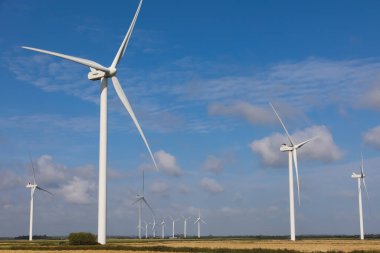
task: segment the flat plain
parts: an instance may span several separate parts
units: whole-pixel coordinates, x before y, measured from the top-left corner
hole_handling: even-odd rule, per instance
[[[293,242],[283,239],[267,240],[269,239],[240,239],[242,238],[230,239],[223,238],[219,239],[200,239],[202,240],[193,239],[183,240],[179,239],[169,240],[153,239],[147,240],[125,239],[110,239],[106,246],[69,246],[65,240],[37,240],[32,242],[24,241],[0,241],[0,253],[17,252],[36,252],[41,251],[46,252],[59,252],[63,253],[68,252],[88,252],[95,251],[100,253],[107,252],[204,252],[261,252],[263,253],[287,251],[302,252],[326,252],[330,251],[343,252],[361,251],[376,252],[380,252],[380,239],[372,239],[363,241],[352,239],[304,239]]]

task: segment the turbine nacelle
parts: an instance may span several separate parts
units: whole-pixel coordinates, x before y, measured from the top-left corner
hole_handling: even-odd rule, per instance
[[[38,186],[35,184],[28,183],[26,186],[26,188],[35,188]]]
[[[365,176],[365,174],[360,174],[352,173],[351,177],[354,178],[364,178]]]
[[[280,151],[283,152],[293,151],[294,147],[289,146],[286,144],[282,144],[280,148]]]
[[[102,71],[93,69],[91,69],[91,70],[88,74],[88,79],[94,81],[99,80],[105,77],[106,75],[106,73]]]
[[[90,68],[91,71],[88,74],[88,79],[91,80],[95,81],[96,80],[100,80],[105,77],[108,78],[112,77],[116,75],[117,71],[115,67],[110,67],[106,72],[104,71],[93,68]]]

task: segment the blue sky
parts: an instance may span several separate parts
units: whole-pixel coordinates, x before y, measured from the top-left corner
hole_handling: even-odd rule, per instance
[[[380,22],[378,1],[258,1],[239,0],[157,1],[145,0],[131,40],[118,68],[118,77],[133,107],[161,169],[160,173],[154,172],[145,146],[111,86],[109,90],[108,191],[108,235],[136,235],[137,216],[136,207],[130,206],[141,186],[141,170],[146,169],[146,196],[159,217],[196,215],[199,206],[207,223],[201,233],[219,235],[287,235],[289,230],[287,156],[279,151],[279,145],[287,140],[269,105],[270,100],[276,107],[297,142],[318,134],[318,139],[304,147],[299,153],[301,206],[296,208],[296,234],[359,234],[356,182],[350,178],[351,173],[359,169],[361,149],[364,155],[370,199],[364,201],[365,232],[379,233],[380,176],[377,167],[380,161],[380,124],[378,120],[380,108]],[[53,198],[40,192],[36,194],[35,234],[63,235],[73,231],[97,231],[97,180],[99,125],[99,83],[87,80],[88,69],[79,65],[21,49],[21,46],[30,46],[90,59],[106,66],[110,65],[129,26],[138,4],[137,0],[104,3],[100,1],[4,1],[0,2],[0,71],[2,78],[0,121],[0,237],[28,234],[29,193],[24,186],[31,178],[29,152],[38,166],[37,183],[56,194]],[[189,226],[189,234],[197,233],[195,226]]]

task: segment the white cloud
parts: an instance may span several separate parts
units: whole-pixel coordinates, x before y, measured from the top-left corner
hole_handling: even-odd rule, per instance
[[[218,173],[223,171],[224,167],[224,161],[218,158],[213,155],[209,155],[203,165],[203,169],[207,171]]]
[[[204,179],[203,177],[200,183],[201,187],[205,190],[212,193],[220,193],[224,191],[224,189],[216,180],[205,177]]]
[[[53,157],[49,155],[41,155],[35,162],[36,182],[42,187],[54,193],[56,192],[63,197],[68,203],[81,204],[88,204],[93,202],[95,198],[91,195],[94,193],[96,184],[94,180],[95,174],[94,166],[86,165],[70,169],[65,166],[54,161]],[[33,175],[31,171],[29,175]]]
[[[331,132],[324,126],[312,126],[296,133],[291,136],[294,142],[298,143],[314,137],[318,137],[317,138],[300,149],[298,153],[301,160],[316,160],[324,162],[329,162],[339,160],[343,155],[343,151],[335,144]],[[280,150],[280,146],[287,141],[286,135],[277,133],[275,133],[260,140],[253,141],[250,145],[252,151],[260,155],[262,164],[267,166],[274,167],[282,166],[286,165],[288,157],[286,154],[281,154]]]
[[[159,169],[168,174],[175,176],[180,176],[182,173],[181,169],[177,164],[175,156],[171,155],[173,154],[168,153],[163,150],[160,150],[156,152],[155,151],[154,156],[157,161],[157,162]]]
[[[18,185],[22,185],[25,184],[26,186],[26,182],[25,180],[23,181],[20,177],[9,170],[4,170],[6,171],[0,171],[0,190],[11,188]]]
[[[152,183],[151,187],[151,191],[156,194],[163,196],[167,196],[169,193],[169,189],[170,189],[169,185],[165,182],[161,181],[157,181],[157,182]]]
[[[72,180],[71,180],[66,184],[62,185],[58,191],[65,199],[67,202],[77,204],[88,204],[93,202],[94,200],[92,193],[94,193],[95,189],[95,183],[91,181],[78,178],[78,177],[74,176]]]
[[[368,131],[364,133],[362,137],[364,142],[369,145],[377,149],[380,149],[380,126],[378,126],[373,128],[368,130]]]
[[[36,175],[36,179],[37,183],[43,183],[47,184],[51,183],[55,184],[60,182],[64,180],[66,178],[65,173],[67,169],[64,165],[58,164],[53,161],[53,157],[48,155],[41,155],[36,161],[36,163],[34,163]]]
[[[187,186],[183,184],[180,184],[178,187],[179,192],[183,194],[187,194],[190,193],[190,188]]]
[[[247,103],[245,102],[240,101],[227,105],[216,103],[212,104],[208,107],[208,111],[210,115],[215,115],[232,116],[242,118],[248,121],[253,124],[266,124],[275,122],[275,119],[268,106],[266,107],[262,107]]]

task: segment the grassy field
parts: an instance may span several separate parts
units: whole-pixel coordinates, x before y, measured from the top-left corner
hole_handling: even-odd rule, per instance
[[[162,240],[158,239],[154,240],[116,239],[110,239],[106,246],[71,246],[67,245],[67,241],[61,240],[37,240],[32,242],[16,240],[8,241],[0,241],[0,253],[17,252],[17,253],[26,252],[58,252],[63,253],[68,252],[72,253],[77,252],[89,252],[96,251],[97,253],[106,252],[181,252],[230,253],[234,252],[238,253],[255,252],[261,253],[304,252],[325,252],[329,251],[350,252],[359,251],[376,252],[380,252],[380,240],[367,240],[363,241],[348,239],[304,239],[293,242],[281,239],[276,240],[256,239],[214,239],[194,240],[196,239],[182,240],[178,239],[172,240]]]

